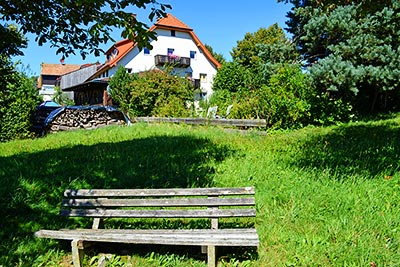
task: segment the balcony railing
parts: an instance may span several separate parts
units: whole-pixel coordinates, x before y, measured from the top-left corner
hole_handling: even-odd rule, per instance
[[[158,66],[162,66],[166,64],[170,64],[175,66],[184,68],[190,66],[190,58],[186,57],[181,57],[174,55],[156,55],[155,58],[155,65]]]

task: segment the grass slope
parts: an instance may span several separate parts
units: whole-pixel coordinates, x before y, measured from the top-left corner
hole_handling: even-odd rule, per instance
[[[131,127],[111,127],[90,131],[81,131],[53,134],[40,139],[16,141],[0,144],[0,266],[66,266],[70,265],[69,243],[55,240],[40,240],[33,237],[33,232],[39,229],[58,229],[73,225],[79,227],[88,225],[87,221],[59,218],[58,213],[62,192],[67,188],[134,188],[232,186],[256,186],[257,216],[255,223],[262,243],[257,255],[250,249],[238,250],[230,249],[223,251],[222,266],[368,266],[374,263],[378,266],[400,266],[400,211],[400,166],[400,117],[374,122],[356,123],[326,128],[306,128],[295,132],[275,133],[264,136],[235,134],[214,128],[194,128],[176,125],[146,125],[138,124]],[[145,246],[114,248],[98,246],[97,250],[88,251],[87,265],[96,266],[100,251],[115,253],[108,266],[206,266],[203,257],[196,248],[153,247]],[[157,222],[157,227],[169,227],[172,222]]]

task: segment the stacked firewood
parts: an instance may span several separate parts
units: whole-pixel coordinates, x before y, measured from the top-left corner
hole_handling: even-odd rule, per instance
[[[54,117],[51,122],[46,125],[47,132],[52,132],[72,130],[81,129],[93,129],[104,126],[111,125],[122,125],[126,124],[125,118],[121,112],[117,111],[108,111],[105,109],[72,109],[66,108]]]

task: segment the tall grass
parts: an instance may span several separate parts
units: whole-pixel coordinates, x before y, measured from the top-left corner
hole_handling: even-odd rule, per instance
[[[4,266],[52,266],[68,262],[69,243],[52,240],[40,240],[33,237],[33,232],[39,229],[55,229],[71,226],[87,226],[87,222],[59,218],[58,213],[62,192],[67,188],[133,188],[231,186],[245,186],[254,185],[256,189],[257,215],[255,224],[261,240],[257,258],[248,250],[224,249],[220,263],[224,266],[368,266],[373,263],[377,266],[400,266],[400,177],[399,173],[400,165],[400,117],[381,121],[356,123],[326,128],[307,128],[297,131],[267,135],[228,133],[218,128],[195,128],[178,125],[150,125],[138,124],[131,127],[112,127],[95,130],[53,134],[40,139],[19,141],[0,144],[0,227],[0,263]],[[206,266],[196,248],[153,247],[139,246],[128,253],[130,257],[122,257],[126,252],[116,251],[112,266],[126,266],[139,264],[143,266]],[[88,251],[87,264],[94,263],[99,251]]]

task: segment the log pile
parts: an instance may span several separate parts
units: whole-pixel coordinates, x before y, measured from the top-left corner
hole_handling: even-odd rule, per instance
[[[109,125],[126,125],[126,120],[122,112],[114,110],[113,111],[109,111],[104,108],[81,109],[77,108],[69,108],[67,107],[61,111],[49,121],[47,123],[46,128],[46,132],[52,132],[73,130],[80,129],[93,129]]]

